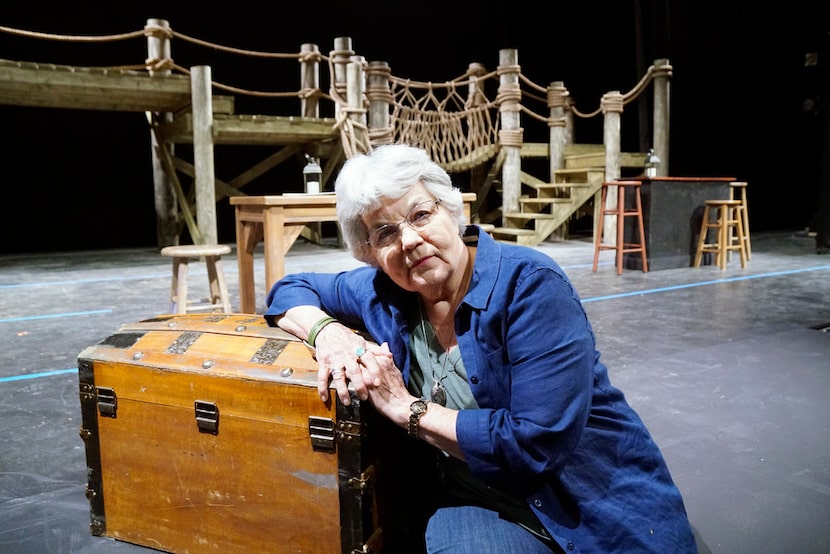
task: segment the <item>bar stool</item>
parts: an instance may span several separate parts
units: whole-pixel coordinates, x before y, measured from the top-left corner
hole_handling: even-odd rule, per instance
[[[741,204],[740,208],[741,214],[746,254],[747,261],[751,260],[751,246],[748,215],[747,193],[748,183],[741,181],[730,182],[730,200],[740,200]],[[733,244],[738,238],[736,234],[732,234],[730,239]]]
[[[648,264],[646,250],[644,241],[645,237],[640,188],[642,184],[641,181],[608,181],[602,183],[601,201],[598,228],[596,232],[595,249],[593,264],[593,272],[597,271],[599,254],[601,250],[614,250],[616,254],[616,270],[618,275],[622,273],[623,265],[623,258],[625,253],[640,253],[642,261],[642,272],[648,272]],[[603,244],[605,216],[612,216],[616,218],[616,239],[615,244]],[[634,217],[636,221],[638,234],[638,242],[624,243],[624,237],[625,217]],[[617,186],[617,200],[616,207],[608,209],[607,204],[608,187]],[[631,189],[634,200],[634,208],[626,208],[626,189]]]
[[[747,259],[741,206],[742,202],[738,200],[706,200],[704,208],[699,238],[694,261],[694,267],[699,269],[703,252],[715,253],[715,263],[722,270],[726,269],[728,254],[732,251],[738,251],[740,255],[741,267],[745,269]],[[709,229],[715,229],[714,240],[708,241]],[[738,242],[732,241],[733,233],[737,233]]]
[[[220,310],[225,313],[232,313],[231,305],[221,260],[221,256],[231,252],[230,246],[210,244],[168,246],[161,249],[161,255],[173,258],[173,272],[170,297],[171,303],[170,313],[183,314],[192,311],[213,311]],[[195,258],[203,258],[206,266],[209,281],[210,297],[203,302],[188,301],[188,261]]]

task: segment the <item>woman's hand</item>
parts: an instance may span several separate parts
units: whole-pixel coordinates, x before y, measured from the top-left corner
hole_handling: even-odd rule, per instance
[[[409,415],[409,406],[416,398],[408,392],[402,373],[395,364],[387,343],[378,346],[373,344],[372,349],[363,354],[359,359],[362,376],[361,382],[368,394],[368,398],[377,411],[402,427],[407,424]]]
[[[369,398],[366,379],[374,380],[381,371],[379,363],[388,358],[388,363],[394,367],[389,349],[381,347],[339,323],[332,323],[321,330],[316,337],[316,356],[318,363],[318,391],[323,402],[328,402],[330,381],[342,403],[348,406],[351,402],[350,388],[362,401]]]

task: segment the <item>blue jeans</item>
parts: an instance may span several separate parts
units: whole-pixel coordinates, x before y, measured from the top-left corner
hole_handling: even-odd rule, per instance
[[[497,512],[476,506],[453,506],[439,508],[429,519],[426,532],[426,545],[428,554],[480,554],[513,552],[525,554],[549,554],[557,551],[546,545],[529,531],[517,524],[500,517]]]

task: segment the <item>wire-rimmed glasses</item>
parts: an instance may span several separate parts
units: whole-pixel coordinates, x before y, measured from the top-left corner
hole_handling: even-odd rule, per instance
[[[438,210],[440,199],[436,199],[418,203],[412,208],[405,219],[395,224],[387,224],[379,227],[370,233],[366,242],[371,247],[378,250],[385,248],[397,243],[400,239],[401,235],[401,225],[406,224],[413,229],[417,231],[428,225]]]

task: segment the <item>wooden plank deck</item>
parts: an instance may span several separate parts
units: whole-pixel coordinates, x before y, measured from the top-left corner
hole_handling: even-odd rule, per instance
[[[22,106],[71,109],[138,112],[168,112],[177,114],[172,122],[162,127],[162,135],[167,142],[180,143],[193,143],[190,78],[182,75],[151,77],[149,72],[80,67],[5,60],[0,59],[0,104]],[[294,116],[233,115],[234,98],[227,96],[214,96],[214,143],[244,145],[284,145],[320,142],[338,138],[334,118],[314,118]]]

